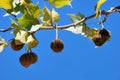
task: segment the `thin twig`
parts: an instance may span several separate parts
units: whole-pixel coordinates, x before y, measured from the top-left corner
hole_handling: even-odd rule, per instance
[[[96,14],[92,14],[94,15],[91,15],[87,17],[82,19],[82,20],[75,22],[74,23],[61,26],[58,26],[58,29],[61,30],[66,29],[70,27],[74,27],[79,24],[82,23],[84,23],[88,20],[95,17]],[[49,26],[47,27],[41,28],[41,27],[35,31],[31,32],[32,33],[38,32],[40,30],[51,30],[55,28],[53,26]],[[111,10],[105,11],[103,10],[101,13],[101,15],[103,15],[107,16],[112,13],[114,12],[118,12],[116,11],[109,11]],[[5,32],[13,29],[14,28],[10,27],[6,29],[0,29],[0,32]],[[104,22],[108,19],[105,17],[106,18],[102,21]]]
[[[92,15],[87,17],[82,19],[83,20],[78,21],[74,23],[61,26],[58,26],[58,29],[61,30],[66,29],[70,27],[74,27],[79,24],[82,23],[83,23],[90,19],[95,17],[96,14],[94,14]],[[40,28],[39,29],[34,32],[36,32],[40,30],[50,30],[54,29],[51,25],[50,27]],[[107,16],[111,13],[109,12],[108,12],[102,11],[101,15],[105,15]]]
[[[6,29],[0,29],[0,32],[6,32],[15,28],[12,27],[10,27]]]

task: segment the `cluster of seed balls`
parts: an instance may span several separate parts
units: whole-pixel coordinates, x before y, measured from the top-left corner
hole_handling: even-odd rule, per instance
[[[32,64],[36,63],[38,59],[38,57],[35,53],[30,51],[31,52],[27,52],[20,56],[19,60],[22,66],[23,65],[24,67],[28,67]],[[101,29],[98,34],[95,35],[92,39],[92,40],[95,44],[96,46],[100,46],[104,44],[108,39],[109,41],[110,36],[111,36],[109,31],[105,29]],[[57,53],[62,51],[64,47],[64,44],[62,40],[56,39],[57,40],[53,40],[50,45],[51,49],[55,52]],[[11,42],[11,48],[16,51],[18,51],[22,49],[24,45],[24,44],[19,41],[20,40],[13,39]]]
[[[38,57],[35,53],[30,51],[31,52],[27,52],[21,55],[19,59],[19,60],[21,64],[22,65],[27,68],[28,67],[32,64],[36,63],[38,59]],[[57,40],[53,40],[50,45],[51,49],[55,52],[57,53],[62,51],[64,47],[64,44],[62,40],[56,39]],[[18,51],[22,49],[24,45],[24,44],[19,41],[20,40],[13,39],[10,44],[12,49],[16,51]]]

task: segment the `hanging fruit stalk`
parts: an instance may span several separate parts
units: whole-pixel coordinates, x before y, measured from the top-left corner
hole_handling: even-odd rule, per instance
[[[51,48],[54,52],[58,52],[57,53],[62,51],[64,47],[64,45],[63,41],[58,39],[58,30],[57,26],[55,26],[56,34],[56,39],[52,41],[50,45]]]

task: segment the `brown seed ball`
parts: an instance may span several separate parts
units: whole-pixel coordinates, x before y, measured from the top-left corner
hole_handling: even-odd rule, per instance
[[[105,41],[104,42],[100,34],[97,34],[97,35],[92,38],[92,39],[96,46],[102,46],[103,45]]]
[[[33,52],[28,53],[31,55],[32,59],[31,65],[32,64],[33,64],[37,62],[38,58],[38,56]]]
[[[63,50],[64,46],[64,44],[62,40],[60,40],[56,39],[58,40],[53,40],[50,45],[51,49],[55,52],[61,52]]]
[[[26,53],[22,55],[19,59],[19,60],[21,64],[22,65],[27,68],[28,67],[32,64],[35,64],[33,63],[37,62],[38,58],[36,54],[32,52],[28,53]]]
[[[111,35],[109,31],[105,29],[101,29],[103,30],[100,30],[99,35],[100,33],[102,37],[105,42],[110,39]]]
[[[30,54],[28,53],[26,53],[22,55],[19,59],[19,60],[21,64],[22,65],[27,68],[28,67],[30,66],[32,62],[32,58]]]
[[[12,49],[16,51],[18,51],[22,49],[24,45],[24,44],[19,41],[20,40],[13,39],[10,44]],[[18,43],[20,44],[17,44]]]
[[[92,39],[96,46],[102,46],[105,42],[109,40],[111,35],[110,36],[110,32],[105,29],[101,29],[103,30],[100,30],[100,32],[92,38]]]
[[[110,36],[110,32],[108,30],[104,29],[100,30],[99,34],[106,36]]]

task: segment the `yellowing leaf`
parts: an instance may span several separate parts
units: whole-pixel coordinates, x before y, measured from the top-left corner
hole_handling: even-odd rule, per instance
[[[12,9],[12,4],[13,0],[0,0],[0,8],[7,9],[5,10],[9,9]]]
[[[21,12],[24,13],[24,10],[26,10],[26,3],[27,5],[33,2],[30,1],[32,0],[1,0],[0,4],[0,8],[3,8],[7,10],[5,11],[9,14],[17,15],[17,14]]]
[[[29,35],[27,39],[26,45],[27,44],[28,45],[27,50],[29,50],[37,45],[38,43],[37,39],[32,35]]]
[[[96,10],[96,14],[95,18],[97,18],[98,17],[101,5],[107,1],[105,0],[99,0],[97,3]]]
[[[17,5],[18,4],[22,5],[24,1],[25,0],[13,0],[12,4],[14,9]]]
[[[0,53],[3,51],[5,47],[7,47],[8,44],[7,43],[4,39],[0,37]]]
[[[82,34],[82,30],[83,26],[78,26],[76,27],[72,26],[74,27],[70,27],[66,29],[63,30],[67,30],[70,31],[75,34]]]
[[[66,29],[63,29],[69,31],[70,31],[75,34],[80,34],[84,36],[90,38],[88,39],[93,39],[91,38],[99,32],[100,31],[94,28],[91,28],[87,26],[86,25],[85,23],[81,23],[75,26],[71,27],[70,27]],[[76,22],[82,20],[84,17],[85,16],[80,13],[76,14],[69,14],[69,16],[73,22]]]
[[[43,21],[47,21],[51,19],[50,10],[45,6],[42,12],[43,12],[44,16],[42,20]]]
[[[92,39],[95,35],[99,33],[99,30],[95,28],[91,28],[87,26],[84,26],[82,30],[83,34],[82,32],[82,35],[89,38],[90,39]]]
[[[21,30],[16,34],[15,39],[18,40],[23,43],[26,43],[27,39],[29,35],[29,33],[23,30]]]
[[[33,25],[31,28],[29,32],[33,32],[38,30],[39,29],[44,27],[43,24],[39,24],[37,25]]]
[[[59,20],[59,15],[53,8],[52,11],[52,21],[54,22],[58,22]]]
[[[81,25],[77,25],[75,28],[75,26],[67,28],[68,29],[63,29],[69,31],[70,31],[75,34],[80,34],[84,36],[90,38],[88,39],[93,39],[91,38],[99,32],[100,31],[94,28],[88,28],[90,27],[83,25],[85,26]]]
[[[58,22],[59,20],[59,15],[53,8],[51,13],[50,10],[45,6],[43,10],[43,14],[45,15],[41,18],[41,20],[45,26],[51,26],[51,23],[54,22]]]
[[[18,41],[20,42],[28,45],[27,50],[28,50],[36,46],[38,43],[37,39],[31,34],[30,33],[23,30],[21,30],[16,34],[15,38],[16,40],[20,40]],[[19,44],[21,43],[17,43]]]
[[[57,8],[60,8],[66,5],[70,5],[72,1],[73,0],[47,0]]]

